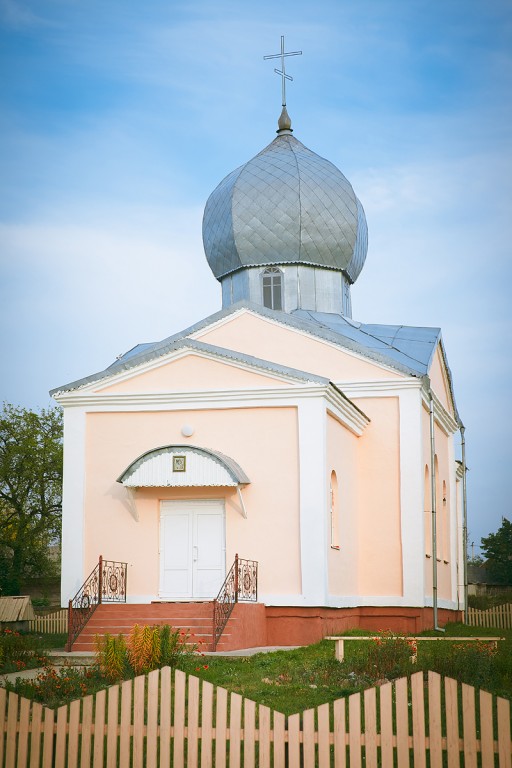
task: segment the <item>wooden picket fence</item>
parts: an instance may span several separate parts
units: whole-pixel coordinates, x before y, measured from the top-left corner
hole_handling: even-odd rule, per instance
[[[481,610],[473,608],[468,608],[468,624],[472,626],[489,627],[501,629],[512,629],[512,603],[495,606],[485,610]]]
[[[121,767],[228,768],[341,768],[346,767],[419,768],[463,765],[467,768],[511,768],[511,742],[510,702],[431,672],[425,679],[422,672],[364,691],[289,717],[178,670],[173,675],[168,667],[125,682],[53,710],[0,689],[0,768],[86,768]]]
[[[68,609],[64,608],[45,615],[36,616],[36,619],[28,621],[29,627],[29,631],[33,632],[48,633],[67,633],[68,629]]]

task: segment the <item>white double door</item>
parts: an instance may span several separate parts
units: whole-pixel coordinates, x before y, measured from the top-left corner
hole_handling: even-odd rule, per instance
[[[225,577],[225,538],[224,505],[222,500],[207,500],[203,501],[161,501],[160,536],[160,597],[176,599],[211,599],[216,597]]]

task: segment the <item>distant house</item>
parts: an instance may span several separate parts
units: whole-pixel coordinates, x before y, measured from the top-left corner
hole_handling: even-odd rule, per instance
[[[175,607],[213,600],[237,554],[258,563],[258,605],[243,637],[232,627],[229,642],[233,648],[252,639],[251,645],[302,643],[351,626],[417,631],[432,625],[434,606],[441,622],[456,618],[463,607],[462,474],[455,461],[455,437],[460,427],[441,329],[354,322],[349,291],[364,265],[368,246],[365,213],[348,180],[333,164],[310,151],[292,135],[290,121],[281,116],[277,137],[253,159],[227,176],[210,196],[204,214],[203,237],[207,261],[222,286],[222,310],[159,342],[137,345],[105,370],[56,389],[51,393],[64,410],[64,494],[62,540],[62,605],[75,594],[101,555],[128,564],[127,601],[132,604],[131,617],[173,618]],[[179,280],[179,265],[169,264],[169,280]],[[404,284],[421,276],[409,275],[404,253]]]

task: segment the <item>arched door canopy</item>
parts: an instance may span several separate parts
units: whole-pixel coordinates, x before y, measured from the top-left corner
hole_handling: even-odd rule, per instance
[[[130,464],[116,480],[128,488],[155,487],[196,487],[229,486],[237,487],[249,484],[250,481],[241,468],[233,459],[219,452],[187,444],[174,444],[153,449],[143,454]]]

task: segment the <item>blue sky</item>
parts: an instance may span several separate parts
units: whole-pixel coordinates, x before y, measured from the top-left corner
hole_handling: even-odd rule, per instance
[[[0,0],[0,323],[3,354],[0,399],[30,407],[47,406],[51,388],[99,370],[136,343],[158,340],[219,309],[221,292],[204,259],[201,240],[201,214],[209,193],[228,172],[247,160],[273,139],[280,108],[280,80],[262,56],[278,52],[282,33],[288,50],[302,49],[304,55],[288,59],[288,107],[297,139],[341,168],[364,205],[369,227],[369,252],[365,268],[352,293],[355,320],[441,327],[456,389],[458,407],[467,430],[470,541],[500,527],[501,515],[512,516],[507,478],[511,462],[511,329],[512,89],[512,6],[509,0],[332,0],[244,3],[105,0]]]

